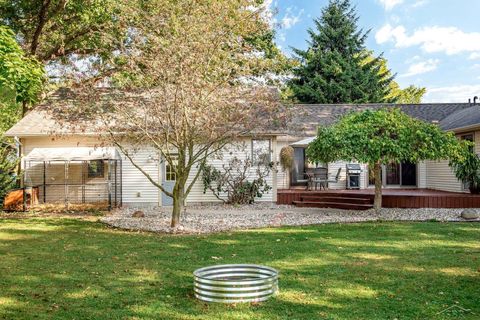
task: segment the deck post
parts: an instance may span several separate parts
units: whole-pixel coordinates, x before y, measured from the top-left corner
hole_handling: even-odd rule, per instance
[[[114,173],[115,179],[114,177],[115,185],[115,197],[114,195],[115,203],[116,208],[118,204],[117,195],[117,169],[118,161],[116,160],[111,160],[113,161],[115,165],[114,168],[115,168]]]
[[[43,204],[47,203],[46,202],[46,161],[43,161]]]
[[[107,180],[108,198],[108,209],[109,211],[112,209],[112,205],[111,188],[111,169],[110,160],[107,160],[108,166]],[[102,162],[103,163],[104,159]]]
[[[67,183],[68,175],[68,171],[69,161],[65,161],[64,170],[64,196],[65,206],[68,211],[68,187]]]
[[[82,202],[84,205],[85,201],[85,180],[86,182],[85,178],[86,172],[85,174],[85,169],[86,167],[88,172],[88,162],[86,161],[82,161],[82,174],[81,172],[82,180]]]

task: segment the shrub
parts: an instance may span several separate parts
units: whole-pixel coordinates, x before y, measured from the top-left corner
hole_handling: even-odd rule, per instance
[[[464,183],[468,183],[470,192],[473,194],[480,194],[480,157],[476,154],[471,150],[466,151],[464,155],[459,159],[451,160],[450,165],[453,169],[456,178]]]
[[[243,160],[234,157],[228,163],[223,165],[220,170],[210,165],[203,166],[202,178],[204,186],[204,193],[209,190],[220,200],[225,203],[234,204],[249,204],[254,203],[255,198],[261,198],[263,194],[272,189],[267,183],[266,178],[273,169],[273,163],[260,163],[255,165],[250,158]],[[255,170],[255,174],[252,174],[252,170]]]

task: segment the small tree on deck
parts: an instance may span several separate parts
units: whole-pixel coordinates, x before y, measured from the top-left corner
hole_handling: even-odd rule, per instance
[[[312,161],[325,162],[331,162],[340,160],[365,162],[374,170],[375,182],[375,194],[374,207],[377,212],[382,208],[382,191],[381,170],[382,166],[391,163],[411,162],[415,163],[424,160],[435,160],[462,157],[462,145],[452,133],[445,133],[437,126],[411,117],[397,109],[386,109],[370,110],[347,114],[331,127],[319,128],[317,138],[308,146],[307,155]]]

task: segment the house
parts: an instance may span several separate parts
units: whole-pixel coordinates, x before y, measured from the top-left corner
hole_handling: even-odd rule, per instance
[[[20,146],[25,187],[37,188],[39,202],[98,203],[107,203],[111,206],[126,205],[139,206],[152,205],[167,206],[172,204],[172,199],[164,194],[144,177],[119,150],[100,141],[94,125],[87,126],[90,130],[77,131],[66,125],[60,126],[47,110],[51,107],[68,106],[69,100],[59,94],[52,96],[46,103],[30,112],[5,134],[16,138]],[[280,169],[272,171],[266,181],[273,189],[258,201],[276,202],[278,190],[305,184],[301,181],[308,166],[312,166],[305,157],[306,143],[314,137],[318,126],[329,125],[347,112],[386,107],[397,107],[413,117],[432,123],[438,123],[442,128],[458,133],[460,138],[480,142],[480,106],[465,104],[432,104],[398,105],[369,104],[361,105],[289,105],[289,115],[286,128],[279,132],[261,131],[254,136],[245,136],[235,142],[246,148],[225,150],[224,157],[212,160],[211,164],[219,167],[234,156],[242,158],[263,153],[273,161],[277,163],[282,146],[293,145],[295,152],[295,166],[290,174]],[[428,161],[420,163],[391,164],[383,168],[383,183],[386,188],[425,188],[457,192],[465,191],[464,186],[454,176],[446,161]],[[141,167],[165,187],[170,188],[174,185],[174,176],[166,162],[158,160],[158,155],[153,148],[146,146],[134,154],[136,161]],[[187,203],[214,202],[219,200],[212,194],[204,191],[202,182],[198,180],[187,199]],[[341,168],[338,182],[329,184],[330,189],[346,189],[345,162],[326,163],[331,174]],[[372,186],[368,166],[360,164],[362,169],[359,188],[366,189]],[[480,145],[476,143],[476,150],[480,153]]]
[[[295,165],[289,177],[282,171],[278,172],[277,188],[282,189],[297,185],[305,185],[304,181],[297,184],[297,180],[304,180],[305,167],[316,165],[308,162],[305,156],[305,150],[307,143],[315,137],[318,126],[327,126],[333,123],[343,115],[349,112],[386,107],[399,108],[407,114],[413,117],[430,123],[437,124],[446,131],[453,131],[459,138],[474,141],[476,151],[480,154],[480,115],[476,115],[480,106],[472,106],[468,103],[435,103],[431,104],[403,104],[327,105],[296,105],[292,107],[292,118],[289,122],[288,134],[277,138],[277,150],[287,145],[294,147],[295,153]],[[403,163],[399,164],[393,163],[382,168],[382,183],[385,188],[424,188],[455,192],[463,192],[467,190],[461,182],[456,179],[451,169],[448,165],[448,160],[442,161],[427,161],[419,163]],[[342,167],[339,182],[329,184],[329,189],[346,189],[346,162],[340,161],[328,164],[330,175]],[[373,186],[372,174],[366,164],[360,164],[362,171],[360,178],[360,189],[366,189]]]

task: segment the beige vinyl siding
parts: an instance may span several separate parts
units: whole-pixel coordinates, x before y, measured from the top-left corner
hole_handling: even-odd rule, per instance
[[[421,162],[417,164],[417,187],[420,188],[427,188],[427,167],[426,162]]]
[[[452,170],[448,164],[448,160],[443,160],[439,161],[426,161],[427,188],[438,190],[448,191],[455,192],[463,192],[462,183],[456,179]]]
[[[125,204],[140,205],[157,205],[160,203],[159,198],[160,193],[158,188],[149,181],[142,172],[137,169],[126,156],[122,154],[122,191],[123,201]],[[139,166],[155,181],[159,181],[159,167],[157,161],[158,157],[155,150],[149,147],[144,147],[133,154],[134,161]]]
[[[151,183],[130,161],[126,156],[120,153],[122,162],[122,198],[124,204],[129,204],[137,206],[144,205],[156,205],[161,204],[161,193],[158,188]],[[100,142],[96,138],[77,136],[72,136],[67,138],[55,139],[48,137],[31,137],[22,139],[22,150],[23,155],[27,155],[35,148],[74,147],[92,147],[99,146]],[[158,156],[155,150],[149,147],[139,149],[132,155],[136,163],[144,170],[156,181],[161,183],[162,179],[161,174],[163,164],[155,160]],[[225,164],[234,157],[241,159],[251,156],[251,145],[252,139],[245,138],[235,144],[236,148],[232,146],[220,152],[220,156],[210,160],[211,164],[220,169]],[[210,202],[220,202],[210,191],[203,193],[203,184],[200,176],[187,198],[187,202],[193,203]],[[267,178],[267,182],[273,189],[268,192],[256,201],[276,201],[276,195],[278,176],[272,171]],[[50,170],[51,174],[59,176],[47,178],[60,180],[64,179],[63,172],[63,165],[60,163],[54,165],[59,166],[59,170]],[[272,157],[272,161],[276,162],[278,159],[278,149],[275,138],[264,138],[271,139]],[[198,168],[194,166],[188,182],[192,181],[197,172]],[[253,178],[256,174],[256,170],[252,168],[249,175]],[[72,187],[69,191],[73,197],[76,189]],[[77,175],[76,165],[70,175]]]
[[[328,166],[329,179],[334,179],[340,167],[341,169],[339,180],[337,183],[329,183],[329,188],[335,190],[346,189],[347,185],[346,168],[347,163],[355,163],[353,162],[342,161],[338,161],[333,163],[329,163]],[[364,164],[360,164],[362,171],[360,175],[360,188],[365,189],[368,185],[368,166]]]
[[[443,160],[441,161],[427,161],[426,169],[427,183],[427,188],[455,192],[466,192],[463,187],[463,183],[456,178],[452,169],[448,165],[448,160]],[[474,151],[478,154],[480,154],[480,131],[474,131]],[[460,136],[467,133],[463,133],[456,136]]]
[[[339,168],[341,168],[341,170],[339,180],[337,183],[329,183],[329,189],[333,189],[336,190],[341,189],[345,189],[346,187],[346,166],[347,162],[343,161],[336,161],[338,162],[329,163],[328,166],[328,170],[329,178],[333,179],[337,173]]]
[[[244,138],[235,143],[228,146],[217,155],[207,162],[218,169],[222,169],[222,166],[227,163],[235,157],[244,161],[247,157],[251,158],[251,147],[252,139],[248,138]],[[221,202],[221,200],[217,199],[213,193],[209,189],[204,193],[203,183],[201,177],[199,177],[187,198],[187,203],[216,202]],[[276,193],[276,182],[279,179],[274,179],[274,173],[271,171],[266,180],[268,185],[272,187],[270,191],[255,201],[262,202],[270,202],[275,201]],[[275,152],[277,148],[275,139],[272,139],[271,143],[272,153],[271,151],[272,161],[275,161],[276,157]],[[189,185],[198,171],[198,167],[193,167],[188,182]],[[250,178],[254,178],[256,174],[256,169],[252,168],[250,171]],[[268,140],[272,138],[264,138]]]
[[[475,145],[474,149],[477,154],[480,154],[480,131],[475,131],[474,136],[474,143]]]

